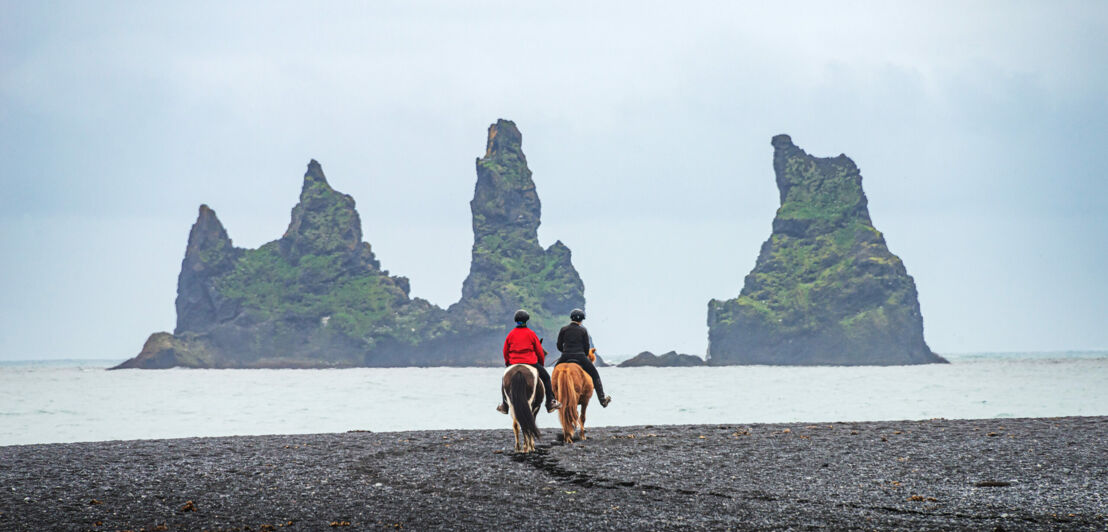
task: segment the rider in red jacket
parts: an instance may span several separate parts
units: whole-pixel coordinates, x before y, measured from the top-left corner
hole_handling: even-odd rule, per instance
[[[504,361],[506,367],[515,364],[524,364],[532,366],[537,370],[545,390],[547,412],[551,412],[561,406],[554,397],[549,374],[545,369],[543,365],[545,361],[545,351],[541,344],[541,340],[537,336],[527,325],[529,314],[523,310],[519,310],[515,314],[516,327],[507,335],[503,350]],[[502,404],[496,408],[502,413],[508,414],[508,406],[506,401],[502,396]]]

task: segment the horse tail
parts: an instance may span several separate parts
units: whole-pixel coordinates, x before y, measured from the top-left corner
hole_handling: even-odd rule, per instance
[[[513,412],[513,416],[524,434],[535,439],[540,439],[541,434],[537,426],[535,418],[531,408],[532,387],[528,386],[527,378],[523,372],[516,372],[510,377],[509,388],[509,399]],[[536,375],[534,386],[542,386]]]
[[[560,420],[563,427],[569,429],[571,436],[577,424],[578,416],[577,403],[578,405],[578,391],[575,387],[575,380],[570,371],[561,371],[560,376],[561,385],[558,389],[557,399],[562,405],[560,412]]]

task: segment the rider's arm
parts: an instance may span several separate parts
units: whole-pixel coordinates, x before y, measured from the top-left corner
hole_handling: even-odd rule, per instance
[[[545,365],[545,351],[541,343],[536,334],[532,333],[533,343],[537,359],[539,365]]]
[[[560,331],[557,339],[556,346],[559,352],[564,352],[564,338],[566,330],[564,326]]]
[[[510,334],[505,340],[503,350],[503,354],[505,366],[509,366],[509,357],[508,338],[510,338]]]

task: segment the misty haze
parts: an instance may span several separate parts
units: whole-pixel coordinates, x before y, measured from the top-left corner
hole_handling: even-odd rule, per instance
[[[719,2],[520,5],[509,3],[37,3],[0,0],[0,159],[4,169],[0,216],[0,529],[569,529],[1100,529],[1107,526],[1108,386],[1108,150],[1108,7],[1100,3],[815,3],[763,6]]]

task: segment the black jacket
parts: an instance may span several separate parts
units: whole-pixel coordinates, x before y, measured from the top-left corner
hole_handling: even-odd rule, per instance
[[[557,341],[556,346],[559,351],[566,354],[587,354],[590,347],[590,340],[588,334],[587,329],[574,321],[560,330]]]

